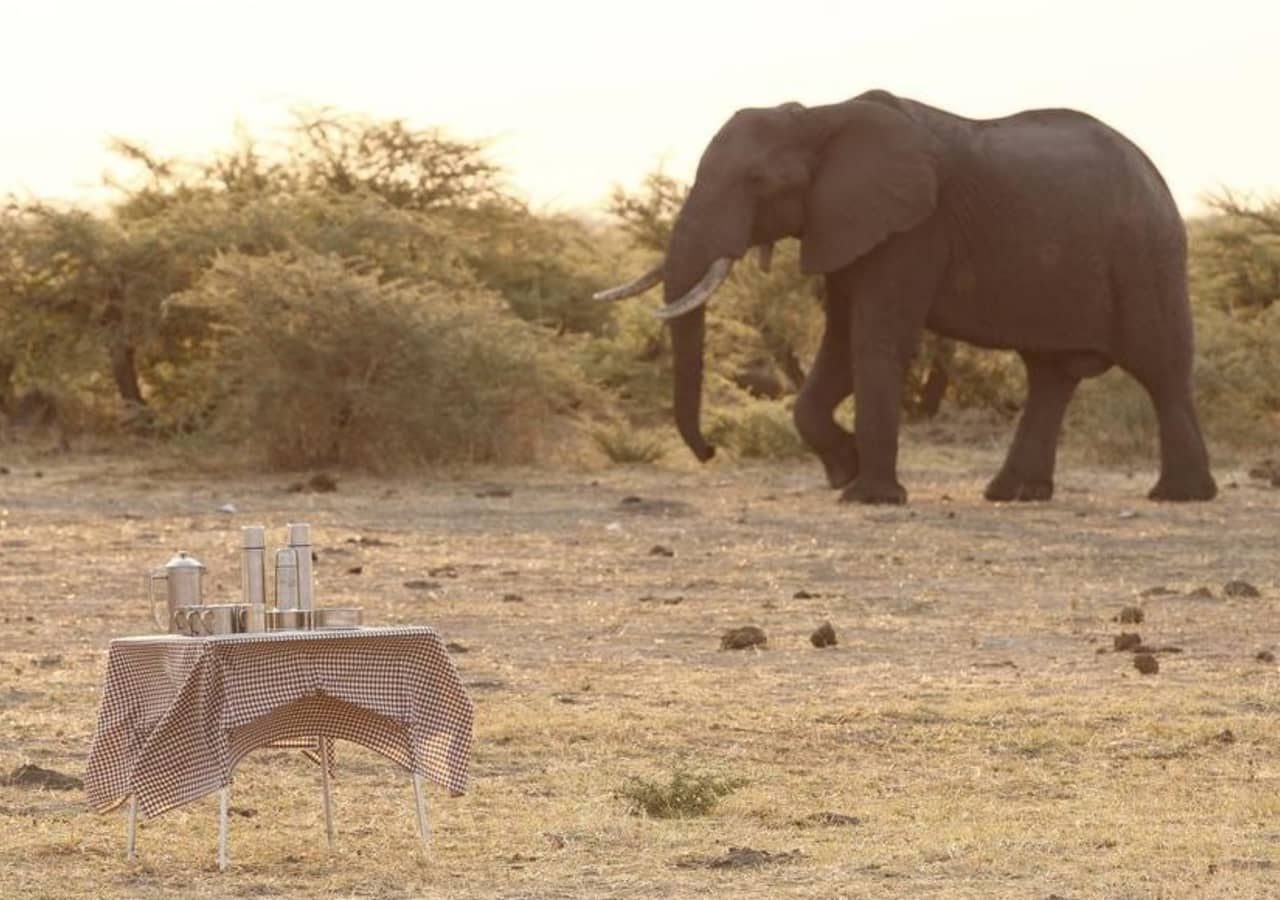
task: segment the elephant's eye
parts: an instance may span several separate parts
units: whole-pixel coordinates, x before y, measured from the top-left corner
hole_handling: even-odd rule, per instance
[[[769,193],[780,189],[783,185],[777,174],[767,169],[759,168],[750,171],[747,176],[748,183],[757,193]]]

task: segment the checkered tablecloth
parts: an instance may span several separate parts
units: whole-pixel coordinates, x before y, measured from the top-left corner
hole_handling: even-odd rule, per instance
[[[154,816],[228,785],[237,764],[249,751],[262,746],[342,739],[363,745],[459,794],[466,787],[474,710],[438,632],[428,627],[392,627],[326,631],[281,632],[196,638],[170,635],[117,639],[110,643],[102,703],[87,768],[86,791],[93,807],[108,811],[135,793],[143,815]]]

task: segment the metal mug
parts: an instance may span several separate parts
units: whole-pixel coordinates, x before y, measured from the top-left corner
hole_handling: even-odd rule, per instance
[[[291,630],[310,630],[314,624],[312,610],[294,609],[278,609],[266,611],[266,626],[268,631]]]
[[[233,634],[244,630],[244,620],[247,607],[243,604],[215,604],[205,605],[191,611],[192,635],[208,636]]]
[[[181,606],[173,611],[169,630],[173,633],[188,635],[200,634],[199,612],[204,607],[198,606]]]
[[[172,630],[175,612],[179,607],[200,605],[202,601],[202,577],[206,567],[185,551],[180,551],[163,566],[152,571],[148,579],[148,592],[154,621],[158,627]],[[159,613],[158,599],[164,600],[166,608],[163,616]],[[158,588],[163,585],[158,598]]]

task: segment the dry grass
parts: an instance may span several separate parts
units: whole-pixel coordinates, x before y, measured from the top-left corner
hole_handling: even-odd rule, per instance
[[[0,510],[0,770],[28,761],[81,776],[94,722],[107,640],[148,629],[141,574],[181,546],[209,564],[224,599],[238,589],[237,536],[241,524],[310,520],[316,537],[321,602],[363,604],[372,623],[427,622],[470,650],[455,657],[478,708],[472,791],[459,800],[431,792],[435,840],[428,858],[416,853],[409,777],[356,746],[339,746],[337,853],[325,852],[316,771],[299,755],[260,750],[236,772],[230,872],[214,872],[216,802],[212,797],[142,825],[139,863],[123,862],[124,817],[89,813],[80,794],[0,787],[0,895],[7,897],[672,897],[1268,897],[1280,880],[1280,673],[1254,656],[1278,644],[1280,492],[1220,470],[1224,497],[1211,505],[1161,506],[1140,499],[1152,478],[1062,464],[1058,499],[1049,505],[991,506],[978,498],[998,460],[991,452],[922,446],[907,438],[903,473],[913,500],[905,509],[837,508],[813,464],[612,469],[585,473],[485,472],[447,481],[342,479],[337,494],[285,494],[286,477],[185,476],[158,459],[46,458],[5,447]],[[745,782],[701,818],[653,819],[631,815],[616,792],[633,777],[665,782],[679,768]],[[1129,654],[1109,652],[1120,607],[1144,606],[1143,639],[1185,651],[1161,655],[1159,675],[1139,676]],[[720,651],[722,630],[758,624],[770,637],[762,651]],[[733,846],[778,855],[760,868],[707,868]],[[447,564],[458,572],[434,592],[410,591],[403,583]],[[1260,587],[1261,599],[1222,598],[1221,584],[1240,577]],[[839,646],[816,651],[807,635],[825,619],[834,623]],[[805,821],[823,811],[857,817],[856,825]],[[487,481],[511,487],[511,496],[476,496]],[[354,536],[379,537],[386,545],[348,543]],[[1214,600],[1184,595],[1207,584]],[[1178,593],[1139,597],[1158,584]]]

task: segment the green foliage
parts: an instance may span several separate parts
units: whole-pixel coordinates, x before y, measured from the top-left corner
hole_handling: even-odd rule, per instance
[[[1226,312],[1248,314],[1269,308],[1280,299],[1280,200],[1249,204],[1227,193],[1210,201],[1217,215],[1190,223],[1189,264],[1193,293],[1201,303],[1211,305]]]
[[[637,247],[665,254],[673,223],[688,194],[689,187],[659,170],[648,174],[639,193],[630,193],[618,185],[612,192],[608,210],[619,222],[620,228]]]
[[[629,777],[614,793],[616,797],[627,802],[628,812],[635,815],[643,814],[653,818],[689,818],[706,815],[725,797],[747,783],[744,779],[720,777],[712,774],[691,772],[681,767],[676,767],[667,783],[636,776]]]
[[[536,329],[507,315],[499,300],[477,288],[468,293],[429,282],[386,282],[374,271],[360,271],[331,256],[300,250],[261,258],[231,253],[219,259],[194,288],[175,298],[175,305],[206,312],[217,343],[205,370],[186,371],[205,429],[221,438],[259,450],[271,466],[291,469],[332,463],[382,470],[415,463],[532,461],[544,456],[563,437],[564,417],[589,391]]]
[[[666,440],[660,435],[651,430],[637,428],[625,423],[614,423],[595,427],[591,431],[591,436],[595,444],[606,456],[612,462],[620,464],[651,464],[662,458],[666,452]]]
[[[772,460],[803,457],[811,453],[799,436],[793,424],[790,404],[772,400],[752,399],[731,408],[719,408],[711,411],[706,432],[708,439],[714,444],[724,446],[740,458]]]

